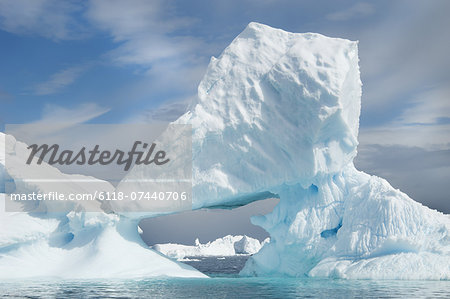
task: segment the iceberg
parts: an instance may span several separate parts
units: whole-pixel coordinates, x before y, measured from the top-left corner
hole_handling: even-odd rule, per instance
[[[258,252],[265,243],[258,240],[247,236],[238,235],[236,236],[228,235],[210,242],[203,244],[196,238],[194,246],[170,243],[162,244],[155,244],[151,248],[171,258],[179,260],[183,260],[187,257],[203,257],[220,256],[251,255]]]
[[[416,202],[381,178],[369,175],[355,169],[353,160],[357,153],[361,92],[357,42],[310,33],[302,34],[291,33],[252,22],[224,51],[219,58],[212,58],[205,76],[199,86],[197,99],[192,103],[188,112],[176,122],[193,124],[193,177],[194,207],[244,204],[253,200],[276,195],[281,199],[271,214],[251,218],[253,223],[262,227],[270,233],[270,242],[247,261],[241,275],[273,275],[389,279],[450,279],[450,217]]]
[[[138,223],[114,213],[92,212],[85,212],[88,207],[83,204],[69,202],[68,205],[75,205],[67,212],[52,211],[53,205],[46,205],[46,201],[39,201],[41,213],[5,212],[5,201],[9,200],[10,194],[0,193],[0,279],[10,279],[48,277],[85,279],[92,278],[123,278],[148,277],[165,275],[183,277],[207,277],[190,266],[169,259],[154,251],[150,250],[140,237]],[[28,178],[38,178],[44,174],[46,178],[65,179],[56,185],[59,190],[78,192],[86,192],[86,184],[80,185],[77,181],[86,177],[79,175],[68,175],[45,163],[38,166],[32,164],[27,167],[22,163],[28,157],[25,144],[17,141],[11,136],[0,133],[0,148],[5,149],[0,155],[0,178],[3,186],[6,180],[12,180],[15,185],[15,192],[26,193],[42,193],[55,191],[55,184],[48,184],[44,181],[21,180],[25,172]],[[101,191],[113,191],[114,187],[108,182],[97,180],[91,188]],[[89,205],[100,205],[99,201],[93,201]],[[96,179],[89,176],[90,181]]]
[[[267,239],[265,240],[261,243],[257,240],[250,237],[244,235],[240,240],[234,243],[234,249],[236,254],[241,254],[252,255],[258,252],[261,248],[267,241]]]
[[[232,208],[270,197],[280,197],[279,203],[269,215],[253,217],[251,222],[264,228],[270,235],[270,241],[248,260],[240,275],[278,275],[349,278],[404,279],[450,279],[450,217],[414,201],[383,179],[358,171],[352,163],[357,153],[361,93],[357,42],[310,33],[292,33],[251,22],[217,58],[212,58],[189,111],[173,123],[192,125],[192,208]],[[0,240],[0,277],[54,276],[71,277],[126,277],[163,275],[170,276],[205,277],[192,268],[167,258],[144,246],[138,232],[139,219],[161,215],[153,212],[131,213],[112,203],[110,213],[86,213],[79,209],[64,215],[54,215],[51,210],[39,217],[35,215],[2,213]],[[5,167],[4,156],[0,161],[2,176],[12,180],[26,192],[45,190],[41,182],[35,185],[22,185],[20,179],[23,170]],[[130,180],[149,177],[149,169],[137,164],[115,190],[133,189]],[[23,152],[18,142],[15,148],[6,150],[7,155],[19,155]],[[99,181],[99,188],[110,189],[108,184]],[[76,182],[69,187],[77,189]],[[3,194],[3,202],[9,194]]]

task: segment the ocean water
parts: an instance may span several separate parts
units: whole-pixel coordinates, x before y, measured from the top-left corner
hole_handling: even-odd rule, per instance
[[[400,281],[354,280],[298,278],[284,278],[238,277],[237,273],[243,265],[248,257],[214,258],[200,258],[196,257],[187,262],[211,276],[211,278],[192,278],[188,279],[176,278],[135,279],[123,280],[29,280],[0,282],[0,298],[6,298],[450,298],[450,281]]]
[[[201,272],[206,274],[210,276],[233,276],[237,277],[237,274],[241,271],[249,257],[249,256],[242,255],[240,256],[214,257],[186,257],[183,263],[190,265],[195,268]]]
[[[129,280],[77,281],[47,281],[43,280],[12,282],[0,282],[0,297],[5,298],[123,298],[450,298],[450,281],[400,281],[344,280],[293,278],[247,278],[225,277],[214,277],[209,279],[174,279],[170,278],[160,279]]]

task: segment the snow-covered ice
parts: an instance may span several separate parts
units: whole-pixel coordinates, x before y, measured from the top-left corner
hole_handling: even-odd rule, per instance
[[[143,277],[166,275],[184,277],[207,277],[190,266],[169,259],[149,249],[139,236],[138,223],[134,220],[116,215],[99,212],[83,212],[86,206],[75,202],[66,203],[74,206],[72,212],[64,213],[51,211],[52,205],[46,205],[46,201],[40,201],[43,213],[31,215],[23,212],[5,212],[5,201],[10,199],[8,194],[0,194],[0,279],[7,279],[45,277],[74,278],[120,278]],[[5,152],[1,152],[0,159],[1,180],[13,179],[18,193],[55,191],[55,184],[50,185],[40,181],[21,181],[25,170],[28,178],[38,177],[44,174],[48,178],[62,178],[66,181],[57,184],[58,189],[63,191],[82,192],[87,185],[77,185],[76,180],[84,177],[77,175],[66,175],[48,164],[24,166],[25,144],[16,141],[10,136],[0,133],[0,148],[5,148],[5,138],[10,138]],[[110,191],[115,189],[106,181],[98,181],[97,190]],[[9,159],[5,170],[5,156]],[[88,204],[100,205],[97,201]]]
[[[265,243],[258,240],[247,236],[238,235],[236,236],[228,235],[226,236],[204,244],[200,243],[197,238],[194,245],[186,245],[170,243],[162,244],[156,244],[152,246],[153,249],[164,254],[165,255],[178,260],[182,260],[186,257],[200,257],[221,256],[250,255],[258,252]]]
[[[356,170],[352,162],[356,155],[361,97],[357,42],[310,33],[303,34],[291,33],[252,22],[224,51],[219,58],[212,58],[205,75],[198,88],[198,96],[191,104],[188,112],[174,123],[192,124],[193,170],[193,208],[233,207],[276,195],[281,199],[271,214],[252,218],[252,222],[266,229],[271,237],[270,242],[248,260],[241,275],[273,275],[400,279],[450,279],[450,217],[417,203],[382,179]],[[141,246],[137,225],[141,217],[154,217],[156,213],[123,214],[117,209],[115,214],[72,213],[54,218],[51,213],[46,217],[2,214],[0,241],[0,277],[40,275],[66,276],[87,275],[94,277],[138,275],[201,276],[199,272],[175,262]],[[146,168],[138,166],[130,172],[129,178],[146,177]],[[13,179],[20,178],[20,169],[14,171],[1,166]],[[27,191],[41,186],[23,186]],[[28,229],[17,223],[27,223]]]

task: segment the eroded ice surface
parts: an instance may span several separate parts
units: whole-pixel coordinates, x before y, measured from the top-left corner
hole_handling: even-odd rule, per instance
[[[271,234],[271,242],[249,260],[241,275],[257,275],[326,276],[352,278],[450,279],[450,224],[449,217],[413,201],[405,194],[393,188],[383,179],[357,171],[352,164],[356,153],[361,94],[356,42],[330,38],[317,34],[294,34],[253,23],[231,43],[218,59],[213,58],[199,87],[198,100],[192,104],[191,110],[178,121],[192,123],[194,130],[194,206],[205,206],[247,198],[268,191],[280,196],[280,202],[270,215],[254,218],[252,222],[265,228]]]

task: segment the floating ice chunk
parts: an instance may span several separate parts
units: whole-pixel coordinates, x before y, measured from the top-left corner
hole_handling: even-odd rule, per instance
[[[239,235],[237,236],[228,235],[222,238],[219,238],[213,241],[203,244],[196,238],[194,246],[170,243],[164,244],[157,244],[152,246],[153,249],[162,253],[165,255],[178,260],[182,260],[186,257],[205,256],[223,256],[246,255],[254,254],[261,249],[262,245],[258,240],[244,235],[244,236]]]

